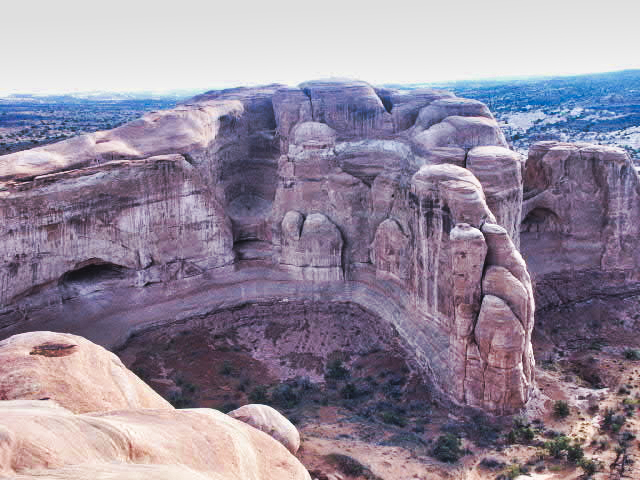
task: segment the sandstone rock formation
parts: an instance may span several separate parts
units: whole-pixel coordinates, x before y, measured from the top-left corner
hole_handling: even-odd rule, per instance
[[[282,444],[293,454],[297,452],[300,446],[300,436],[295,426],[286,418],[276,410],[270,406],[257,404],[249,404],[241,407],[228,413],[231,417],[246,423],[257,429],[266,433]]]
[[[113,410],[149,408],[156,409],[172,409],[171,405],[127,369],[116,355],[76,335],[47,332],[31,332],[14,336],[0,342],[0,400],[34,400],[53,399],[63,407],[75,413],[100,412]]]
[[[640,265],[640,253],[638,238],[640,234],[640,181],[632,161],[622,149],[596,145],[553,142],[540,142],[531,147],[524,177],[524,197],[521,232],[522,252],[536,280],[537,301],[543,308],[551,307],[613,293],[619,294],[630,288],[637,290],[640,280],[637,272]]]
[[[300,462],[275,440],[257,429],[212,409],[174,410],[117,361],[114,355],[80,337],[46,332],[33,332],[12,337],[0,343],[2,390],[0,405],[0,475],[20,479],[42,478],[87,479],[104,478],[135,479],[152,478],[208,480],[278,479],[310,480],[310,476]],[[51,398],[31,399],[47,392]]]
[[[0,158],[0,243],[4,249],[0,271],[0,324],[4,336],[49,325],[82,335],[113,348],[138,331],[193,319],[203,322],[239,305],[314,302],[357,304],[397,331],[413,361],[445,399],[499,413],[511,413],[524,406],[534,383],[530,336],[533,323],[533,300],[527,268],[517,250],[522,168],[520,157],[509,151],[502,132],[485,105],[436,90],[399,91],[374,88],[362,81],[311,81],[294,88],[276,85],[208,92],[171,111],[150,114],[132,124]],[[505,325],[512,329],[509,339],[498,334]]]

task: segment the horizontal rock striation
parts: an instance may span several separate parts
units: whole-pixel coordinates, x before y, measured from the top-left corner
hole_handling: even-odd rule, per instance
[[[254,302],[306,301],[347,302],[359,305],[393,327],[402,338],[410,355],[447,400],[501,414],[523,408],[534,385],[530,335],[533,325],[533,297],[527,268],[518,251],[522,180],[522,159],[509,149],[495,120],[485,105],[436,90],[401,91],[375,88],[361,81],[310,81],[295,88],[276,85],[208,92],[170,111],[154,113],[115,129],[0,158],[0,243],[4,247],[0,267],[0,331],[3,336],[48,324],[62,326],[113,348],[133,333]]]
[[[536,281],[537,304],[543,308],[560,306],[600,296],[618,295],[630,290],[639,291],[640,279],[637,273],[640,265],[639,237],[640,233],[640,181],[634,165],[624,150],[607,146],[553,142],[540,142],[531,147],[524,177],[524,198],[521,231],[522,251]]]

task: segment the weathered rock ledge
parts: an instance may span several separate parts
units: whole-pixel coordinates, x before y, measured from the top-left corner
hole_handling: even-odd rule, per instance
[[[0,337],[27,330],[63,328],[113,348],[134,332],[253,302],[280,302],[289,299],[355,303],[394,327],[407,345],[407,352],[448,400],[500,414],[515,412],[526,404],[534,383],[531,337],[534,307],[531,283],[526,265],[518,252],[523,163],[519,155],[509,150],[501,130],[485,105],[436,90],[399,91],[375,88],[363,82],[314,81],[293,88],[276,85],[209,92],[173,110],[153,113],[124,126],[0,158]]]

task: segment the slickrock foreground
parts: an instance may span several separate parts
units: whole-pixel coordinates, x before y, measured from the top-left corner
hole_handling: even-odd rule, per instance
[[[259,430],[215,410],[207,409],[175,410],[121,364],[114,355],[78,336],[37,331],[12,337],[0,343],[0,379],[0,474],[19,479],[41,478],[91,480],[98,478],[139,479],[146,478],[204,480],[309,480],[310,476],[301,463],[278,442]],[[45,392],[49,394],[48,398],[32,399]]]
[[[485,105],[436,90],[399,91],[374,88],[364,82],[313,81],[294,88],[277,85],[209,92],[171,111],[153,113],[124,126],[0,158],[0,325],[3,336],[34,329],[56,329],[80,334],[110,349],[124,343],[131,334],[196,319],[200,326],[241,305],[256,304],[261,309],[293,303],[331,311],[332,304],[354,304],[399,333],[408,355],[446,400],[500,414],[516,412],[525,405],[535,384],[531,341],[534,307],[531,283],[525,263],[517,250],[522,196],[522,159],[509,149],[501,130]],[[297,355],[280,359],[292,370],[300,369]],[[296,345],[296,353],[312,353],[314,345]],[[336,345],[328,342],[317,355],[327,356]]]

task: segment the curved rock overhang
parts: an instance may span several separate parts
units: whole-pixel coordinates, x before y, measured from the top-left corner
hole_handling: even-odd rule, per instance
[[[501,414],[515,412],[526,404],[534,384],[531,332],[533,325],[533,294],[526,266],[517,249],[522,198],[522,160],[507,147],[498,125],[484,105],[431,89],[412,92],[377,91],[364,82],[309,82],[296,89],[278,86],[210,92],[174,110],[154,113],[119,128],[0,158],[0,239],[4,252],[0,269],[0,335],[45,328],[71,331],[113,348],[137,331],[248,303],[312,299],[322,302],[350,302],[361,306],[394,327],[407,345],[407,351],[445,396],[454,402]]]

